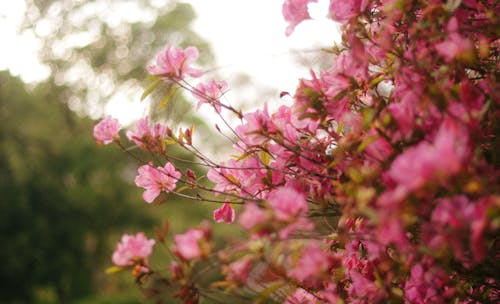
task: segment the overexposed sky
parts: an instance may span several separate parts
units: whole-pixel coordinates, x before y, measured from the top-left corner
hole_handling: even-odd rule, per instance
[[[283,0],[185,0],[194,6],[197,16],[193,29],[210,43],[216,58],[217,74],[230,84],[242,73],[249,75],[252,84],[255,84],[255,90],[240,92],[233,90],[227,96],[231,99],[238,99],[245,95],[246,99],[259,99],[259,88],[264,87],[271,90],[293,92],[299,78],[308,76],[308,69],[295,64],[293,53],[305,51],[315,48],[331,46],[335,40],[340,40],[336,25],[326,18],[328,0],[320,0],[309,5],[310,13],[314,20],[303,21],[289,38],[285,36],[286,23],[283,18],[281,10]],[[0,49],[0,70],[9,69],[12,74],[21,76],[25,82],[36,82],[48,76],[49,70],[37,63],[36,54],[39,47],[32,36],[28,34],[20,36],[16,32],[16,25],[20,22],[24,8],[24,2],[19,0],[13,1],[0,0],[0,38],[2,42]],[[125,96],[119,96],[107,106],[107,112],[113,113],[124,108],[124,103],[119,101]],[[139,100],[127,102],[124,113],[142,113],[138,109]],[[127,123],[135,117],[121,117],[122,123]],[[157,54],[151,54],[152,58]]]
[[[307,76],[307,69],[296,67],[293,63],[293,52],[310,49],[319,46],[331,46],[334,40],[339,38],[335,25],[331,20],[327,20],[326,16],[328,1],[321,1],[309,5],[311,14],[315,20],[308,20],[299,25],[290,37],[285,37],[285,29],[287,25],[283,18],[281,9],[283,1],[277,0],[254,0],[250,1],[220,0],[211,1],[201,0],[186,1],[193,5],[198,16],[195,22],[195,30],[210,42],[215,52],[218,64],[223,67],[230,66],[221,72],[237,70],[251,73],[253,79],[257,81],[285,87],[294,86],[299,76]]]

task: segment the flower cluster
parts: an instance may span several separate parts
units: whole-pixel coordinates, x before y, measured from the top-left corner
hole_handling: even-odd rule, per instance
[[[166,166],[156,168],[148,164],[140,168],[135,184],[146,189],[143,198],[150,203],[163,191],[202,201],[223,204],[213,214],[215,222],[236,223],[248,236],[214,253],[210,229],[204,226],[175,236],[172,251],[177,260],[171,268],[170,278],[182,287],[174,296],[190,304],[201,295],[213,299],[216,287],[222,294],[247,299],[251,290],[257,303],[266,300],[285,303],[492,303],[500,301],[500,279],[498,275],[500,212],[498,141],[500,126],[499,41],[500,4],[492,0],[441,1],[421,0],[330,0],[328,16],[341,25],[343,42],[328,49],[332,57],[328,67],[300,80],[289,104],[282,105],[273,113],[266,106],[245,115],[220,99],[228,84],[212,80],[189,86],[186,76],[201,76],[189,66],[198,54],[191,47],[184,51],[169,47],[157,58],[157,66],[148,70],[168,83],[191,91],[198,103],[210,105],[230,129],[235,156],[220,163],[211,162],[192,142],[193,128],[179,131],[179,135],[161,126],[150,128],[146,119],[129,138],[144,150],[164,158]],[[173,166],[165,148],[166,144],[177,144],[208,168],[206,175],[213,187],[200,183],[191,170],[184,180]],[[317,1],[286,0],[283,5],[287,36],[303,21],[310,18],[308,7]],[[119,142],[118,128],[107,118],[96,126],[98,143]],[[226,278],[203,288],[198,277],[203,274],[197,266],[207,262]],[[198,191],[194,196],[175,189],[177,181],[186,184],[187,188]],[[232,113],[242,123],[232,127],[224,117]],[[237,217],[232,206],[243,205]]]
[[[167,192],[171,192],[176,188],[176,183],[182,174],[174,169],[176,168],[170,163],[166,163],[164,167],[159,167],[155,168],[150,164],[145,165],[141,166],[138,170],[139,175],[135,178],[135,182],[137,186],[145,189],[145,192],[143,194],[143,198],[147,203],[152,203],[159,194],[163,191]]]
[[[155,244],[155,239],[147,239],[144,233],[137,233],[135,236],[126,234],[122,236],[121,242],[118,244],[116,249],[112,256],[112,260],[113,264],[119,267],[125,267],[136,266],[135,271],[143,272],[145,273],[149,271],[148,267],[149,267],[148,259],[152,252],[153,247]]]

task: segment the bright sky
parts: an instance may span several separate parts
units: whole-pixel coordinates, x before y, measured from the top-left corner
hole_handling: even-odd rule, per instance
[[[255,87],[263,86],[273,90],[293,92],[299,78],[308,76],[307,68],[296,65],[292,56],[294,52],[307,50],[319,46],[331,46],[335,40],[340,39],[336,25],[325,17],[329,0],[320,0],[309,5],[310,13],[314,20],[303,21],[289,38],[284,35],[287,24],[283,19],[281,8],[283,0],[254,0],[250,1],[236,0],[188,0],[193,6],[197,14],[194,29],[210,43],[216,57],[219,75],[231,84],[231,80],[241,73],[247,73]],[[16,32],[16,25],[20,22],[24,8],[24,1],[0,1],[0,36],[3,45],[0,49],[0,70],[9,69],[13,75],[20,75],[26,83],[40,80],[48,76],[48,70],[37,63],[36,52],[39,47],[29,35],[19,36]],[[125,109],[121,95],[107,107],[107,111],[119,116],[116,111]],[[231,99],[237,99],[242,96],[258,99],[258,89],[251,92],[230,92],[227,97]],[[137,110],[139,101],[130,102],[123,113],[142,113]],[[133,118],[123,114],[122,123],[128,122]]]
[[[294,50],[305,50],[310,49],[314,46],[331,46],[334,40],[340,38],[337,33],[335,25],[331,20],[327,20],[326,15],[329,1],[321,1],[317,4],[309,4],[311,14],[315,20],[308,20],[299,25],[290,37],[285,37],[285,29],[287,25],[283,18],[281,8],[283,1],[277,0],[259,0],[245,1],[223,0],[212,1],[200,0],[189,1],[196,9],[198,16],[195,22],[195,29],[204,37],[210,41],[217,57],[217,61],[220,66],[229,65],[229,68],[223,69],[222,72],[243,71],[251,73],[253,81],[268,84],[285,89],[292,90],[300,76],[306,76],[308,70],[290,63],[293,61],[292,54]]]

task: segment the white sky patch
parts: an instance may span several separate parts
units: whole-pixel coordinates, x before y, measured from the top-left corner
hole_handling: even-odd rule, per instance
[[[34,82],[42,80],[49,76],[50,70],[46,67],[40,64],[37,58],[37,53],[40,48],[40,43],[36,40],[33,31],[25,32],[22,36],[17,33],[17,27],[21,22],[25,8],[24,1],[0,1],[0,38],[2,42],[2,47],[0,47],[0,70],[4,70],[9,69],[13,75],[22,77],[23,81],[28,82]]]
[[[306,20],[296,27],[295,32],[289,37],[285,36],[286,23],[282,15],[282,1],[255,0],[249,1],[219,0],[215,1],[197,0],[190,0],[197,13],[197,18],[194,25],[195,30],[210,42],[216,56],[217,66],[221,67],[218,72],[230,83],[238,73],[248,73],[253,83],[274,87],[278,91],[294,91],[298,78],[307,77],[309,72],[306,67],[300,66],[294,63],[293,53],[323,47],[332,46],[334,42],[341,40],[335,23],[326,17],[328,10],[328,1],[324,0],[309,5],[310,13],[314,20]],[[234,95],[232,91],[229,97]]]
[[[295,63],[294,53],[332,46],[340,37],[337,25],[326,17],[329,0],[320,0],[316,3],[309,4],[309,9],[312,20],[307,20],[298,25],[290,37],[285,36],[286,23],[282,17],[282,0],[258,0],[246,1],[224,0],[188,0],[198,14],[194,24],[194,30],[210,43],[216,58],[217,75],[230,84],[243,74],[248,75],[252,85],[252,92],[231,90],[226,97],[231,103],[236,103],[240,99],[255,101],[254,106],[260,105],[266,100],[259,100],[259,89],[264,88],[276,91],[276,96],[282,91],[294,92],[299,78],[309,77],[308,68]],[[37,55],[40,45],[31,31],[21,36],[15,31],[25,11],[24,1],[0,1],[0,37],[3,45],[0,49],[0,70],[9,69],[13,75],[20,76],[26,83],[40,81],[49,76],[49,69],[38,62]],[[141,93],[119,94],[111,99],[104,112],[117,116],[122,124],[128,124],[145,113],[144,104],[140,102],[138,97]],[[89,38],[76,35],[71,37],[73,45],[85,44]],[[132,19],[140,17],[134,5],[123,7],[121,13],[128,8]],[[34,27],[39,34],[48,31],[48,24],[40,24]],[[158,0],[159,5],[166,1]],[[150,54],[152,58],[157,54]]]

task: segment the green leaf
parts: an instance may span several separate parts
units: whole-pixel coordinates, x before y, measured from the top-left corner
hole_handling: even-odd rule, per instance
[[[380,76],[379,76],[371,80],[369,84],[370,87],[373,87],[377,85],[384,80],[384,75]]]
[[[175,94],[177,92],[178,88],[177,86],[174,86],[170,88],[165,97],[160,101],[157,107],[158,110],[160,110],[164,108],[168,104],[171,99]]]
[[[378,136],[371,136],[366,138],[365,138],[362,143],[358,146],[357,151],[358,152],[362,152],[373,142],[377,139],[378,139]]]
[[[177,189],[176,191],[177,193],[181,193],[186,190],[190,189],[190,187],[186,185],[184,186],[183,186]]]
[[[150,95],[161,82],[161,78],[156,77],[152,78],[154,79],[153,83],[145,90],[141,96],[141,99],[139,100],[143,101],[146,97]]]
[[[236,185],[240,184],[239,183],[238,179],[231,174],[226,174],[225,177],[232,183]]]
[[[165,145],[169,145],[176,144],[177,142],[173,140],[168,139],[164,139],[164,143]]]
[[[114,266],[110,267],[105,270],[105,273],[109,275],[110,274],[112,274],[120,272],[126,269],[126,267]]]
[[[265,151],[262,151],[258,154],[260,154],[260,159],[264,165],[268,165],[269,164],[271,159],[271,155]]]
[[[254,302],[256,304],[264,303],[264,302],[271,294],[284,286],[285,286],[286,282],[282,280],[280,280],[273,283],[268,286],[263,290],[262,291],[258,297]]]

